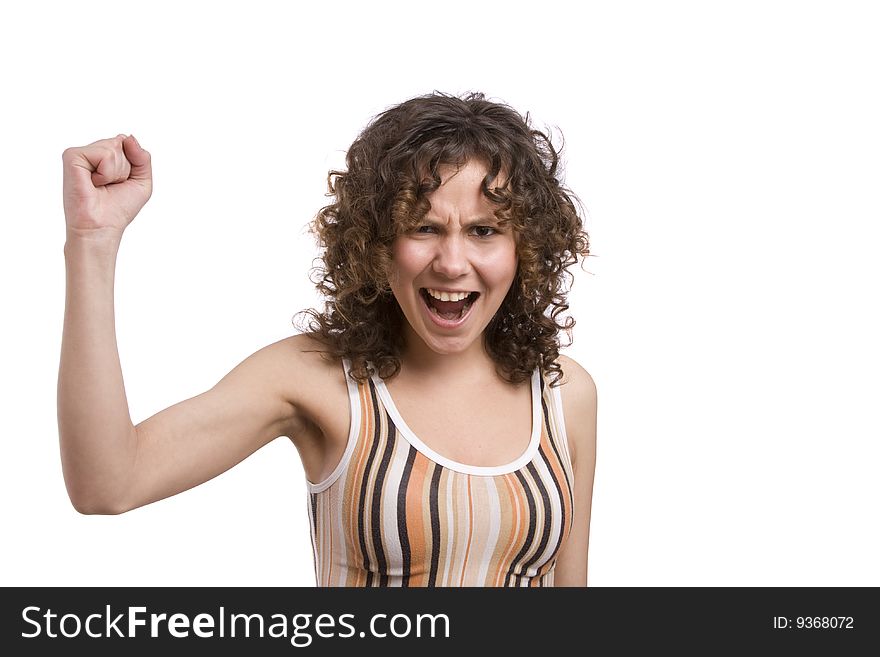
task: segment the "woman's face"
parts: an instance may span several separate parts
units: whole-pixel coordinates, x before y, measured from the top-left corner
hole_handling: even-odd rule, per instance
[[[481,183],[487,172],[483,164],[472,160],[460,169],[448,166],[440,168],[441,186],[427,197],[432,207],[417,227],[409,233],[398,236],[393,244],[390,286],[408,322],[405,328],[408,348],[414,339],[419,339],[434,352],[441,354],[460,353],[482,342],[479,338],[506,296],[517,270],[516,242],[511,227],[499,227],[493,213],[493,205],[481,192]],[[466,299],[456,300],[467,292]]]

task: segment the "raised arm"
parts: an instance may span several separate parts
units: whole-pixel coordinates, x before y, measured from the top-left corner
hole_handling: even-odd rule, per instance
[[[64,151],[64,201],[67,226],[66,258],[67,289],[58,384],[58,418],[62,468],[69,496],[76,510],[88,514],[116,514],[174,495],[222,473],[274,438],[292,433],[300,420],[286,388],[291,368],[297,369],[297,335],[259,350],[233,368],[214,388],[162,411],[135,426],[131,421],[116,342],[114,311],[114,280],[116,256],[123,231],[152,194],[151,157],[130,137],[120,136]]]
[[[62,467],[69,496],[76,509],[84,513],[99,512],[120,495],[135,457],[135,430],[130,418],[116,343],[114,312],[114,281],[116,257],[123,232],[150,197],[152,190],[151,157],[131,136],[120,135],[81,147],[67,148],[63,154],[63,198],[67,232],[64,250],[67,285],[58,385],[57,405]]]

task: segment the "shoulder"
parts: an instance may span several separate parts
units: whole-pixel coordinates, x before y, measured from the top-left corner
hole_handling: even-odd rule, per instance
[[[326,346],[310,334],[303,333],[287,337],[263,348],[260,352],[265,352],[265,361],[271,363],[272,371],[267,373],[272,376],[282,395],[299,413],[304,413],[311,418],[322,413],[327,406],[338,409],[339,402],[347,398],[347,387],[341,359],[329,357]]]
[[[563,373],[562,384],[564,385],[568,382],[574,383],[575,387],[584,386],[595,388],[595,384],[589,372],[574,359],[566,355],[561,354],[557,357],[557,361],[560,365]]]
[[[578,455],[589,455],[595,453],[597,410],[597,391],[595,383],[590,373],[573,358],[560,354],[557,360],[563,372],[560,391],[566,430],[573,463],[576,468]]]
[[[283,375],[288,373],[296,375],[298,379],[309,378],[322,379],[330,373],[338,370],[342,372],[341,360],[330,358],[326,355],[328,351],[324,345],[315,338],[308,334],[298,334],[281,339],[258,350],[255,354],[265,365],[267,369],[272,369],[267,374]]]
[[[306,362],[334,364],[334,368],[339,363],[324,356],[328,351],[327,347],[318,338],[312,334],[306,333],[302,333],[287,337],[269,346],[275,347],[281,352],[285,352],[289,357]]]
[[[341,359],[330,356],[327,346],[311,334],[304,333],[291,336],[277,343],[285,359],[289,361],[291,366],[291,373],[296,380],[310,389],[327,385],[337,385],[346,383]]]

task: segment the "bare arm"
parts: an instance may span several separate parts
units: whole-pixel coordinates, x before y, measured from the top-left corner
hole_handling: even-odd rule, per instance
[[[296,347],[300,335],[265,346],[242,361],[208,391],[174,405],[136,425],[136,446],[126,485],[111,512],[121,513],[185,491],[219,475],[277,437],[294,435],[301,419],[296,407],[286,394],[291,371],[302,372],[302,358]]]
[[[96,236],[79,236],[70,233],[64,248],[67,284],[57,403],[62,469],[69,496],[75,508],[82,513],[102,512],[108,500],[118,499],[134,460],[135,452],[135,429],[130,418],[116,342],[114,311],[114,275],[118,240]]]
[[[114,279],[116,258],[123,231],[148,199],[152,189],[150,157],[132,138],[120,136],[64,151],[64,194],[67,235],[65,250],[67,290],[58,383],[58,423],[63,474],[71,502],[80,513],[117,514],[172,495],[215,477],[279,435],[293,433],[299,419],[285,387],[285,374],[298,363],[297,339],[290,338],[265,347],[243,361],[210,390],[162,411],[135,426],[131,421],[116,342],[114,311]]]
[[[65,249],[68,271],[68,288],[58,392],[58,410],[62,465],[69,496],[78,512],[93,514],[118,514],[176,494],[217,476],[278,436],[292,434],[299,419],[294,406],[286,396],[285,382],[301,360],[293,337],[262,348],[237,365],[210,390],[172,406],[134,426],[131,422],[117,347],[113,309],[113,269],[115,249],[69,239]]]
[[[116,255],[124,231],[152,194],[151,156],[131,136],[119,135],[115,138],[96,141],[86,146],[67,148],[63,154],[63,196],[67,237],[64,249],[67,287],[57,394],[57,408],[62,468],[69,496],[76,509],[84,513],[100,511],[108,500],[117,499],[135,456],[135,430],[130,419],[116,343],[114,312],[114,283]]]
[[[573,360],[562,355],[559,360],[565,375],[561,390],[565,425],[572,457],[574,474],[574,516],[571,531],[558,557],[554,582],[555,586],[587,586],[588,547],[596,453],[597,396],[596,387],[590,374]]]

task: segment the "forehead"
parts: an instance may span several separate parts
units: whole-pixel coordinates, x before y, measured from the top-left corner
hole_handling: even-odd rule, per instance
[[[429,217],[436,214],[464,214],[481,213],[489,217],[493,215],[494,205],[482,192],[483,181],[488,173],[487,167],[479,161],[470,160],[461,166],[441,165],[437,170],[442,184],[426,196],[431,206],[427,213]],[[502,176],[499,176],[488,184],[490,188],[500,185]]]
[[[446,163],[442,163],[437,166],[436,171],[441,180],[441,184],[445,184],[456,179],[470,183],[480,185],[489,172],[489,168],[486,162],[478,157],[473,157],[468,159],[462,164]],[[489,180],[489,187],[503,187],[506,181],[506,172],[502,169],[494,180]]]

